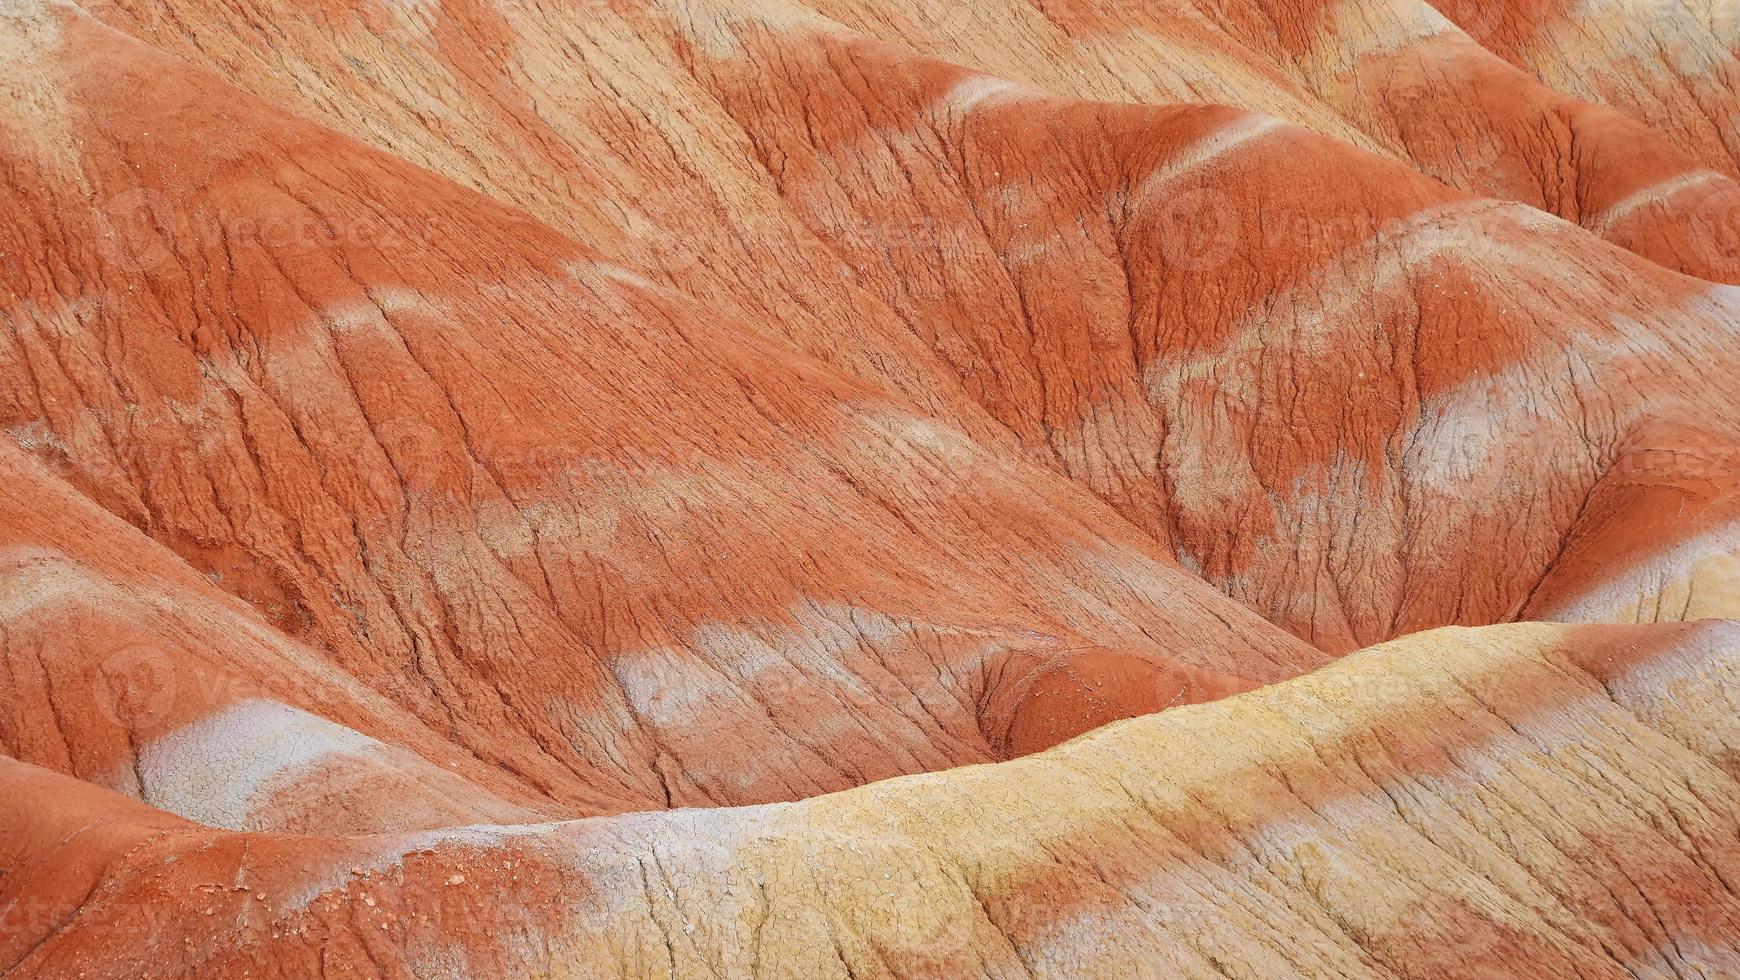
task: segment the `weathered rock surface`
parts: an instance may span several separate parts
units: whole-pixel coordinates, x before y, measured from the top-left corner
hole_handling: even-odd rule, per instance
[[[1034,669],[1101,650],[1136,658],[1186,701],[1287,676],[1327,659],[1193,578],[1092,493],[1020,455],[1009,438],[980,440],[889,392],[866,386],[606,260],[492,201],[270,109],[81,17],[59,16],[59,86],[17,106],[20,128],[50,133],[69,158],[43,153],[16,160],[8,253],[53,252],[56,267],[15,266],[12,349],[3,363],[8,419],[70,481],[349,674],[540,793],[586,812],[793,798],[905,773],[1001,758],[999,710]],[[151,225],[128,225],[76,202],[110,194],[144,194]],[[54,97],[58,132],[38,108]]]
[[[1518,626],[1431,632],[1351,656],[1312,675],[1221,702],[1128,721],[1027,760],[900,779],[799,803],[372,836],[295,836],[210,830],[22,762],[3,764],[7,900],[34,895],[36,913],[1,952],[27,975],[154,976],[186,969],[226,976],[253,967],[293,976],[352,967],[385,975],[959,976],[1725,976],[1740,968],[1733,941],[1740,924],[1740,765],[1734,669],[1740,634],[1731,624],[1635,627]]]
[[[1683,976],[1740,973],[1740,721],[1740,455],[1740,194],[1723,120],[1739,110],[1718,15],[1393,0],[1050,0],[581,3],[0,0],[0,783],[0,970],[24,975],[776,975]]]
[[[97,3],[99,14],[274,100],[526,209],[664,284],[720,304],[863,380],[897,391],[981,440],[1007,435],[1093,491],[1190,568],[1274,622],[1334,653],[1446,623],[1492,623],[1528,605],[1574,535],[1581,504],[1624,459],[1722,455],[1734,443],[1735,385],[1727,370],[1699,379],[1681,366],[1719,364],[1732,344],[1735,295],[1610,251],[1536,209],[1567,218],[1674,269],[1731,281],[1719,202],[1702,195],[1643,208],[1637,190],[1700,165],[1637,121],[1541,87],[1421,3],[1264,4],[970,4],[940,12],[864,2],[827,5],[679,3],[590,7],[309,10],[267,4],[246,18],[181,0],[178,15]],[[1156,103],[1208,98],[1294,122],[1220,109],[1081,103],[1078,97]],[[1683,546],[1702,558],[1711,541],[1686,539],[1630,560],[1662,563]],[[1425,174],[1516,204],[1509,208],[1456,195]],[[831,263],[817,282],[784,264],[821,255]],[[917,53],[936,52],[1004,77],[968,73]],[[1480,518],[1494,511],[1520,514],[1515,528]],[[458,79],[490,96],[460,97]]]

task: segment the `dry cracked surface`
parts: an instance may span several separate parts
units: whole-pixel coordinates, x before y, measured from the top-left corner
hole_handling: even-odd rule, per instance
[[[1740,17],[1725,4],[1515,0],[587,0],[0,0],[0,973],[22,977],[271,976],[1722,977],[1740,972],[1740,614]]]

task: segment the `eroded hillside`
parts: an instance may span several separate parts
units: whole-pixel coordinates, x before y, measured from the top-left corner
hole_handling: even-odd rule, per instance
[[[0,0],[0,782],[0,969],[22,975],[506,975],[1713,976],[1737,971],[1735,711],[1740,575],[1740,192],[1728,150],[1735,34],[1719,6],[1658,13],[1611,4],[1166,0],[399,2],[368,0]]]

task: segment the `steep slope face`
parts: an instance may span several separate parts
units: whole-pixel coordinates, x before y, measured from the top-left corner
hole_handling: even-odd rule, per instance
[[[1319,133],[1391,156],[1470,193],[1520,202],[1553,213],[1671,269],[1718,282],[1740,282],[1740,254],[1732,237],[1708,232],[1740,204],[1740,184],[1711,174],[1692,157],[1639,121],[1541,85],[1483,48],[1421,0],[1169,0],[1139,4],[1090,0],[1019,0],[942,6],[918,14],[900,0],[818,0],[816,7],[854,27],[945,58],[1061,94],[1135,102],[1217,102],[1278,116]],[[1653,191],[1695,175],[1699,190],[1660,206]],[[1503,3],[1472,6],[1463,22],[1478,31]]]
[[[828,249],[936,366],[919,387],[957,390],[1231,596],[1334,653],[1445,623],[1490,623],[1549,606],[1538,598],[1562,563],[1675,562],[1583,528],[1578,519],[1613,466],[1723,453],[1734,444],[1733,293],[1672,277],[1525,209],[1478,204],[1410,171],[1257,115],[1081,104],[949,67],[785,7],[724,8],[698,3],[573,15],[514,7],[501,61],[472,68],[508,91],[541,86],[575,97],[547,73],[572,56],[591,66],[606,33],[654,46],[647,72],[675,77],[670,95],[643,93],[649,119],[709,119],[681,138],[756,160],[758,203],[742,234],[797,229]],[[1066,36],[1159,37],[1159,23],[1197,24],[1197,41],[1167,48],[1174,63],[1222,68],[1199,57],[1215,38],[1252,70],[1226,73],[1223,94],[1306,115],[1308,121],[1465,183],[1479,183],[1435,164],[1471,153],[1464,129],[1497,135],[1508,187],[1481,186],[1619,233],[1631,220],[1599,218],[1673,152],[1626,120],[1535,87],[1418,4],[1313,9],[1284,32],[1258,6],[1228,7],[1208,35],[1200,11],[1112,6],[1096,13],[1055,5],[1004,30],[976,32],[981,16],[897,17],[898,4],[826,12],[1013,73],[1049,58]],[[219,65],[230,74],[367,135],[363,122],[439,101],[440,59],[469,48],[406,37],[389,51],[353,17],[343,29],[283,10],[298,67],[291,85],[273,75],[252,20],[150,18],[105,5],[106,17]],[[517,156],[478,184],[543,214],[562,210],[544,183],[511,176],[540,162]],[[1601,498],[1633,525],[1658,520],[1672,472],[1638,480]],[[562,146],[586,145],[607,91],[545,110]],[[411,119],[387,143],[433,166],[454,169],[430,125]],[[1114,71],[1120,60],[1069,83],[1054,65],[1041,80],[1109,95],[1094,77],[1134,78],[1132,96],[1168,95],[1159,78]],[[429,31],[466,33],[494,14],[455,4],[422,13]],[[1693,564],[1733,553],[1718,534],[1659,542],[1662,554],[1689,547]],[[464,122],[463,146],[497,147],[515,127]],[[880,358],[834,337],[819,345],[841,366]],[[361,75],[343,61],[351,50],[394,68]],[[1553,607],[1570,616],[1583,605],[1570,594]],[[555,218],[591,233],[579,211]]]
[[[1436,5],[1488,47],[1558,90],[1611,106],[1648,125],[1700,164],[1643,186],[1630,198],[1634,211],[1662,213],[1689,208],[1697,237],[1713,251],[1729,251],[1740,238],[1740,210],[1729,192],[1730,180],[1740,175],[1740,10],[1723,0],[1696,0],[1667,4],[1620,3],[1603,0],[1490,3],[1477,0],[1444,0]]]
[[[807,49],[813,36],[845,36],[845,28],[1061,95],[1116,102],[1228,104],[1271,115],[1406,162],[1459,188],[1548,210],[1676,271],[1720,282],[1740,283],[1740,241],[1708,232],[1740,207],[1740,184],[1714,174],[1642,122],[1545,87],[1472,41],[1424,0],[1163,0],[1141,3],[1094,0],[1007,0],[917,5],[901,0],[756,1],[678,0],[617,5],[489,5],[466,0],[426,6],[314,6],[262,0],[216,10],[201,0],[164,4],[93,0],[89,7],[108,22],[212,67],[246,87],[519,205],[584,239],[641,239],[604,247],[637,267],[660,269],[680,288],[736,294],[751,284],[791,298],[790,289],[732,265],[735,287],[689,251],[704,238],[720,262],[755,242],[788,275],[797,268],[784,257],[816,241],[792,230],[764,191],[778,167],[744,168],[741,138],[712,103],[715,86],[689,76],[693,60],[731,59],[756,72],[778,74],[785,48]],[[630,164],[684,167],[696,176],[684,210],[657,188],[597,188],[627,198],[617,214],[598,214],[594,160],[613,157]],[[821,329],[814,305],[866,298],[837,290],[831,268],[808,299],[779,314],[807,332]],[[1655,189],[1697,175],[1697,191],[1658,203]],[[644,87],[614,69],[631,56]],[[571,72],[588,77],[586,86],[555,84]],[[638,112],[624,121],[617,103],[625,97]],[[878,239],[873,226],[854,230],[861,239]],[[706,217],[709,202],[727,213]],[[763,298],[748,309],[774,310]],[[552,169],[570,180],[551,184]]]
[[[1725,241],[1702,239],[1735,192],[1728,172],[1678,187],[1696,145],[1531,82],[1413,0],[618,2],[0,0],[0,973],[24,977],[201,975],[1682,977],[1740,973],[1740,624],[1740,589],[1740,298]],[[1493,24],[1548,23],[1547,4],[1515,4]],[[1431,630],[1536,617],[1580,623]]]
[[[8,147],[3,252],[37,257],[3,273],[14,302],[0,359],[0,421],[93,498],[454,742],[575,813],[796,798],[904,773],[1003,758],[1016,723],[1021,746],[1035,747],[1022,711],[1030,685],[1137,668],[1146,686],[1122,714],[1215,696],[1307,670],[1323,657],[1192,578],[1090,493],[886,392],[867,387],[626,270],[487,199],[273,110],[62,8],[29,26],[38,65],[30,96],[7,107],[7,127],[38,139]],[[1053,740],[1110,719],[1085,707]],[[91,199],[142,201],[139,214],[82,207]]]
[[[1714,171],[1732,178],[1740,175],[1740,62],[1740,12],[1723,0],[1695,0],[1658,4],[1584,0],[1481,3],[1476,0],[1434,0],[1435,6],[1492,51],[1532,73],[1557,90],[1613,106],[1636,119],[1646,120],[1651,128]]]
[[[1604,622],[1686,621],[1733,615],[1740,572],[1736,557],[1740,549],[1740,454],[1704,432],[1664,432],[1650,442],[1658,448],[1629,452],[1591,489],[1575,528],[1562,547],[1561,556],[1522,609],[1520,618]]]
[[[781,54],[779,82],[742,66],[776,61],[771,52],[709,62],[706,77],[781,176],[782,195],[818,229],[876,221],[925,222],[926,233],[901,242],[838,240],[842,252],[916,322],[948,332],[988,409],[1224,589],[1317,645],[1340,652],[1434,625],[1501,621],[1521,610],[1565,553],[1593,490],[1616,465],[1647,489],[1649,476],[1627,460],[1726,455],[1736,443],[1735,291],[1675,276],[1531,209],[1466,198],[1408,170],[1267,119],[1223,109],[1162,109],[1079,104],[954,70],[914,72],[903,55],[879,45],[820,37],[805,52]],[[1642,520],[1645,496],[1626,492],[1624,506]]]
[[[930,413],[983,438],[996,432],[895,313],[854,283],[855,272],[783,210],[742,136],[683,70],[674,21],[639,4],[243,3],[233,4],[96,4],[88,9],[190,62],[212,69],[265,99],[529,212],[548,225],[660,284],[703,297],[715,308],[868,381],[901,392]]]
[[[174,555],[75,492],[7,442],[0,442],[0,527],[7,528],[0,567],[0,748],[13,759],[52,769],[216,827],[313,833],[405,831],[467,823],[535,820],[559,812],[524,782],[465,753],[306,647],[273,630],[255,610],[217,588]]]
[[[1084,976],[1614,977],[1728,975],[1740,967],[1733,944],[1740,931],[1740,782],[1735,626],[1709,624],[1639,628],[1502,627],[1416,636],[1250,695],[1128,722],[1024,761],[897,780],[797,804],[618,817],[531,827],[473,827],[423,834],[320,838],[211,832],[15,762],[0,766],[7,835],[0,898],[40,895],[36,912],[0,951],[19,976],[151,976],[193,970],[463,975]],[[21,797],[53,801],[43,812],[19,807]]]

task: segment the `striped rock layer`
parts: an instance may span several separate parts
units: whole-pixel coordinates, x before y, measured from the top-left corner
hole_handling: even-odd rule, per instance
[[[1222,701],[1127,721],[1025,760],[897,779],[797,803],[364,835],[303,835],[211,829],[27,763],[0,763],[14,931],[0,952],[25,975],[310,975],[351,969],[384,976],[597,975],[760,976],[1726,976],[1740,966],[1733,940],[1740,925],[1740,746],[1734,668],[1740,633],[1730,624],[1646,626],[1510,626],[1432,631],[1352,655],[1311,675]]]
[[[0,784],[0,972],[23,976],[266,975],[1719,976],[1740,972],[1740,715],[1740,261],[1732,39],[1725,6],[1338,0],[972,0],[657,0],[494,4],[476,0],[0,0]]]

